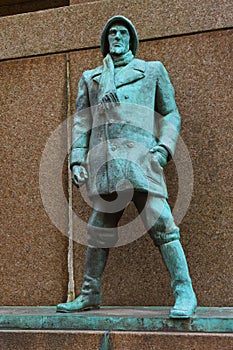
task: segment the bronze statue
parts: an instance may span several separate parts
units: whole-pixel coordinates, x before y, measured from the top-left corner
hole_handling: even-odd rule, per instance
[[[85,183],[94,208],[88,223],[88,246],[86,254],[85,276],[80,295],[72,302],[57,305],[57,312],[70,312],[97,309],[101,304],[101,277],[108,258],[109,247],[114,247],[117,241],[117,225],[128,202],[128,195],[130,188],[134,189],[132,199],[154,243],[159,249],[171,277],[171,285],[176,303],[169,313],[171,318],[189,318],[195,311],[197,304],[190,277],[186,260],[180,241],[179,229],[175,224],[167,199],[167,191],[163,176],[163,167],[173,157],[180,128],[180,116],[174,99],[174,90],[165,67],[160,61],[148,62],[135,58],[138,47],[138,38],[136,30],[131,21],[122,16],[113,16],[106,24],[101,35],[101,49],[104,57],[102,66],[84,72],[79,83],[73,130],[73,143],[70,157],[73,183],[78,187]],[[118,197],[124,205],[108,210]]]

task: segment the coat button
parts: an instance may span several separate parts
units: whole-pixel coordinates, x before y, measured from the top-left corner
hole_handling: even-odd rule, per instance
[[[132,148],[134,147],[134,143],[133,142],[129,142],[128,144],[127,142],[127,147]]]
[[[111,148],[112,151],[115,151],[117,148],[114,144]]]
[[[129,95],[125,95],[124,97],[125,99],[129,99]]]

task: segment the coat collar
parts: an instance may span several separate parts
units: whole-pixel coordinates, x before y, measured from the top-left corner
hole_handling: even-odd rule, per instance
[[[124,72],[123,74],[116,74],[115,78],[115,82],[116,88],[133,82],[143,78],[145,77],[145,61],[138,59],[133,59],[128,65],[123,68]],[[104,67],[100,66],[95,69],[91,77],[95,82],[99,83],[100,81],[101,76],[103,68]]]

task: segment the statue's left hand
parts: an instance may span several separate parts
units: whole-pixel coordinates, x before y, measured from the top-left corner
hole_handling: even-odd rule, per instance
[[[165,166],[167,163],[167,157],[165,157],[162,153],[161,154],[158,150],[155,155],[157,158],[159,163],[162,167],[166,167]]]
[[[158,160],[159,164],[163,167],[167,164],[168,152],[165,147],[159,145],[154,147],[150,150],[153,154],[154,152],[154,157]]]

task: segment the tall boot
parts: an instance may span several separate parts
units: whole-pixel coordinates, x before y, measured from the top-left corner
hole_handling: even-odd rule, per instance
[[[163,259],[171,277],[171,285],[173,292],[175,300],[175,304],[170,313],[170,318],[189,318],[195,311],[197,304],[196,297],[192,287],[191,277],[190,279],[187,263],[183,249],[179,240],[175,240],[164,244],[160,246],[160,249]]]
[[[74,312],[87,310],[94,309],[98,309],[102,301],[102,296],[100,284],[101,282],[101,277],[105,267],[107,260],[109,252],[109,248],[95,248],[87,247],[86,257],[85,270],[84,280],[81,291],[80,295],[72,302],[59,304],[57,306],[57,312]]]

